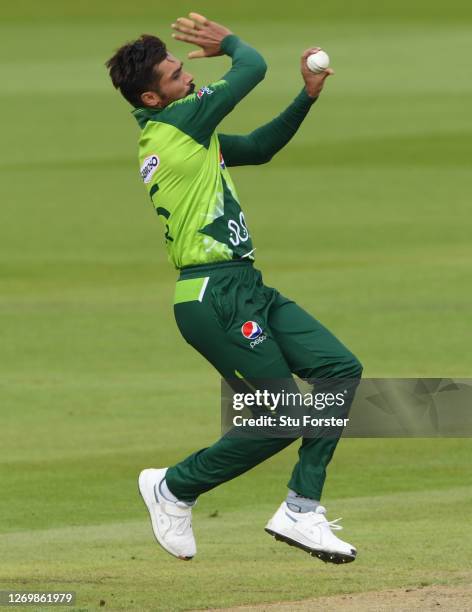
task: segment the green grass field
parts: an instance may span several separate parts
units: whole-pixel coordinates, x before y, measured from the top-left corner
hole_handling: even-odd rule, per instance
[[[244,133],[276,115],[302,87],[297,66],[302,49],[318,43],[329,51],[336,73],[293,142],[267,166],[232,170],[267,282],[298,301],[336,333],[362,359],[366,376],[471,376],[471,194],[472,10],[466,2],[387,1],[373,6],[366,0],[316,7],[297,0],[284,7],[242,0],[232,7],[206,0],[195,6],[178,1],[167,7],[121,1],[10,3],[0,23],[2,144],[0,155],[1,240],[0,245],[0,410],[0,589],[76,590],[78,610],[108,609],[173,611],[311,598],[323,595],[433,584],[461,585],[471,582],[472,498],[469,439],[342,440],[332,463],[324,497],[331,518],[344,516],[345,538],[359,546],[359,560],[346,567],[327,566],[269,538],[262,528],[285,494],[285,485],[296,455],[296,445],[251,472],[201,498],[193,519],[200,553],[186,565],[166,555],[153,541],[145,508],[137,494],[136,475],[143,467],[167,465],[212,442],[219,433],[219,380],[215,371],[179,337],[171,309],[175,273],[166,260],[162,230],[139,179],[136,155],[138,130],[126,104],[111,87],[103,63],[117,46],[145,31],[170,39],[170,20],[194,9],[226,24],[263,53],[270,65],[266,80],[223,122],[223,131]],[[191,64],[198,85],[220,77],[230,62],[222,58]],[[183,58],[188,48],[175,44],[171,48]]]

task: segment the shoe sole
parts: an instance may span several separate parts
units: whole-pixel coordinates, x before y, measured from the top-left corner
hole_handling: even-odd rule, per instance
[[[284,542],[290,546],[296,547],[321,560],[326,563],[343,564],[349,563],[354,561],[356,557],[356,554],[352,555],[317,550],[304,545],[288,537],[273,531],[265,527],[265,531],[272,536],[278,541]]]
[[[143,491],[145,484],[142,480],[144,481],[144,477],[141,472],[138,478],[138,490],[141,497],[148,511],[152,531],[155,539],[162,549],[175,558],[181,560],[188,561],[194,558],[191,556],[182,556],[176,555],[167,549],[160,541],[156,534],[153,523],[152,518],[152,514],[147,502],[145,495]]]

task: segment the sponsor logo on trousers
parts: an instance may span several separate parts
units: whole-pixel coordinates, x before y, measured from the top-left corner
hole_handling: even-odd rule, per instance
[[[262,334],[262,329],[257,322],[253,321],[246,321],[241,328],[241,332],[244,337],[248,339],[254,339],[258,337]]]
[[[250,343],[250,347],[253,348],[257,345],[263,342],[267,339],[267,336],[265,335],[261,335]]]

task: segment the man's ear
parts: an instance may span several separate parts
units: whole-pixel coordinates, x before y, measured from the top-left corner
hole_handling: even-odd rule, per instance
[[[148,107],[155,108],[159,108],[163,107],[163,100],[156,92],[148,91],[143,93],[142,93],[140,97],[144,105]]]

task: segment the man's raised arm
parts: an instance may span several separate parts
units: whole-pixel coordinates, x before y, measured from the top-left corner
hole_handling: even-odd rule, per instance
[[[328,70],[320,74],[311,73],[306,65],[306,58],[311,54],[316,52],[320,48],[310,48],[303,52],[301,59],[301,73],[306,85],[292,103],[276,118],[247,135],[232,135],[220,134],[219,139],[226,166],[251,165],[262,164],[267,162],[290,141],[298,129],[313,104],[321,92],[326,78],[334,72]]]
[[[253,48],[240,40],[236,35],[230,34],[224,38],[221,44],[221,50],[232,58],[232,68],[221,78],[229,85],[231,92],[234,97],[234,104],[238,103],[241,99],[247,95],[257,84],[263,80],[266,73],[267,67],[266,63],[262,56]]]
[[[177,33],[172,35],[175,39],[197,45],[200,49],[189,53],[188,57],[192,59],[202,57],[212,57],[226,54],[232,58],[232,68],[219,80],[211,83],[207,86],[200,89],[193,100],[185,97],[186,104],[191,106],[187,115],[188,121],[192,123],[192,131],[196,131],[197,139],[203,139],[211,134],[224,117],[231,112],[236,104],[250,92],[265,76],[267,66],[263,58],[255,49],[243,42],[227,28],[196,13],[190,13],[191,19],[179,18],[172,26]]]

